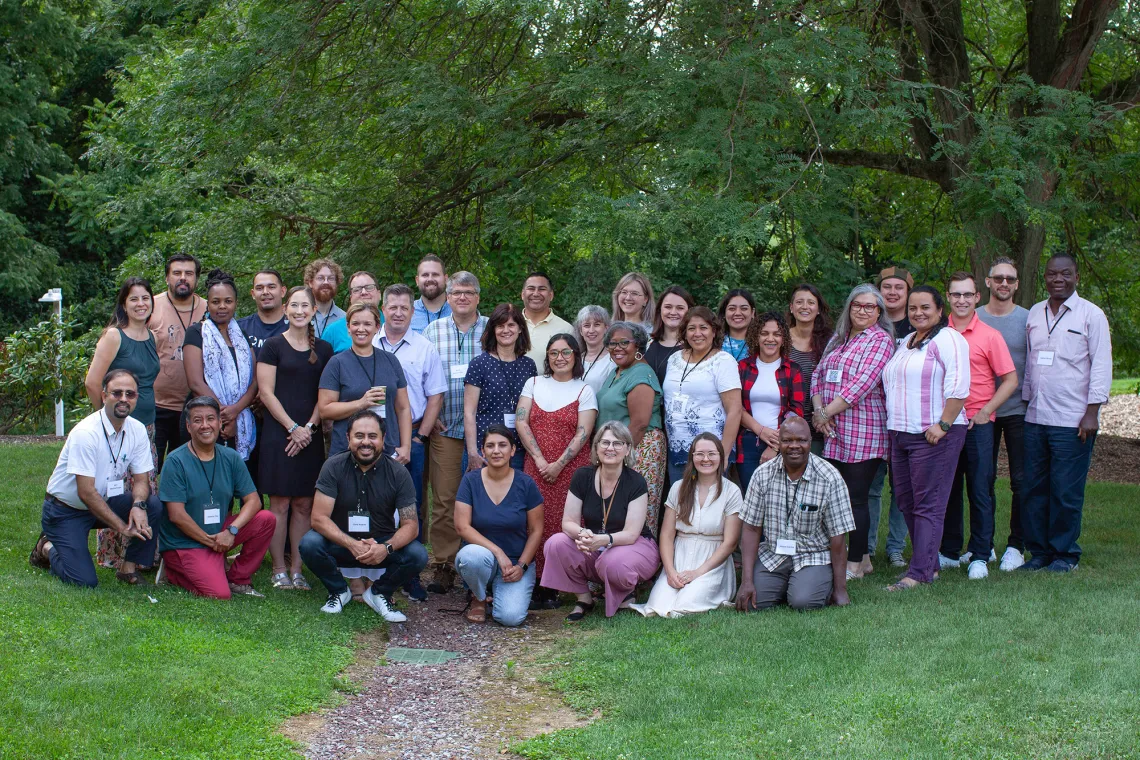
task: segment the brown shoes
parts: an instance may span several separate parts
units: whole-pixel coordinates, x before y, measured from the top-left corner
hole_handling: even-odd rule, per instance
[[[449,593],[454,586],[456,575],[451,566],[447,565],[438,565],[435,569],[431,580],[427,586],[427,590],[433,593],[440,594]]]
[[[36,544],[29,557],[29,563],[33,568],[50,570],[50,560],[47,552],[44,548],[48,541],[45,535],[41,534]]]

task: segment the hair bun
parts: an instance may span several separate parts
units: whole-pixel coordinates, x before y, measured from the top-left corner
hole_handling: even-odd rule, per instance
[[[233,282],[234,277],[221,268],[216,268],[211,270],[207,274],[207,283],[228,282]]]

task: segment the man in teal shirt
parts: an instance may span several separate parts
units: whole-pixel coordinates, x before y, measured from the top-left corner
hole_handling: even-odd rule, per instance
[[[375,278],[368,272],[358,271],[349,278],[350,305],[360,303],[370,304],[380,308],[381,291]],[[347,323],[346,319],[340,319],[328,325],[321,337],[332,346],[334,353],[339,353],[349,348],[352,344],[347,331]],[[381,313],[381,325],[384,317]]]
[[[158,582],[163,578],[198,595],[228,600],[233,593],[263,598],[250,584],[253,574],[261,564],[276,526],[276,517],[262,505],[245,463],[234,449],[216,445],[221,429],[221,410],[215,398],[200,396],[187,402],[184,412],[191,440],[169,455],[164,464],[159,495],[165,509],[159,532],[159,544],[162,561]],[[225,563],[226,555],[236,546],[241,546],[241,553],[227,571]],[[230,514],[234,498],[242,500],[238,514]]]

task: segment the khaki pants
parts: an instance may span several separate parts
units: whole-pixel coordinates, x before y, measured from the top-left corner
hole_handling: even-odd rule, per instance
[[[454,504],[459,484],[463,476],[462,461],[465,448],[465,441],[437,434],[430,437],[430,480],[432,495],[431,521],[429,533],[432,565],[453,565],[460,545],[454,522]]]
[[[831,565],[817,566],[806,566],[795,572],[792,571],[793,561],[789,557],[776,571],[768,571],[758,559],[754,567],[753,580],[756,591],[756,604],[758,609],[765,609],[781,604],[786,604],[793,609],[800,610],[818,609],[827,605],[832,592],[833,578]]]

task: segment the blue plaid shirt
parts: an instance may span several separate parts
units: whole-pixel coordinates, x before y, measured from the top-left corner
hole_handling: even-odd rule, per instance
[[[435,320],[425,328],[422,335],[434,345],[440,357],[448,385],[440,418],[446,429],[442,434],[446,437],[464,439],[464,427],[463,404],[466,371],[452,370],[453,367],[465,367],[482,351],[481,342],[488,320],[486,316],[479,316],[474,325],[461,335],[452,317]]]

